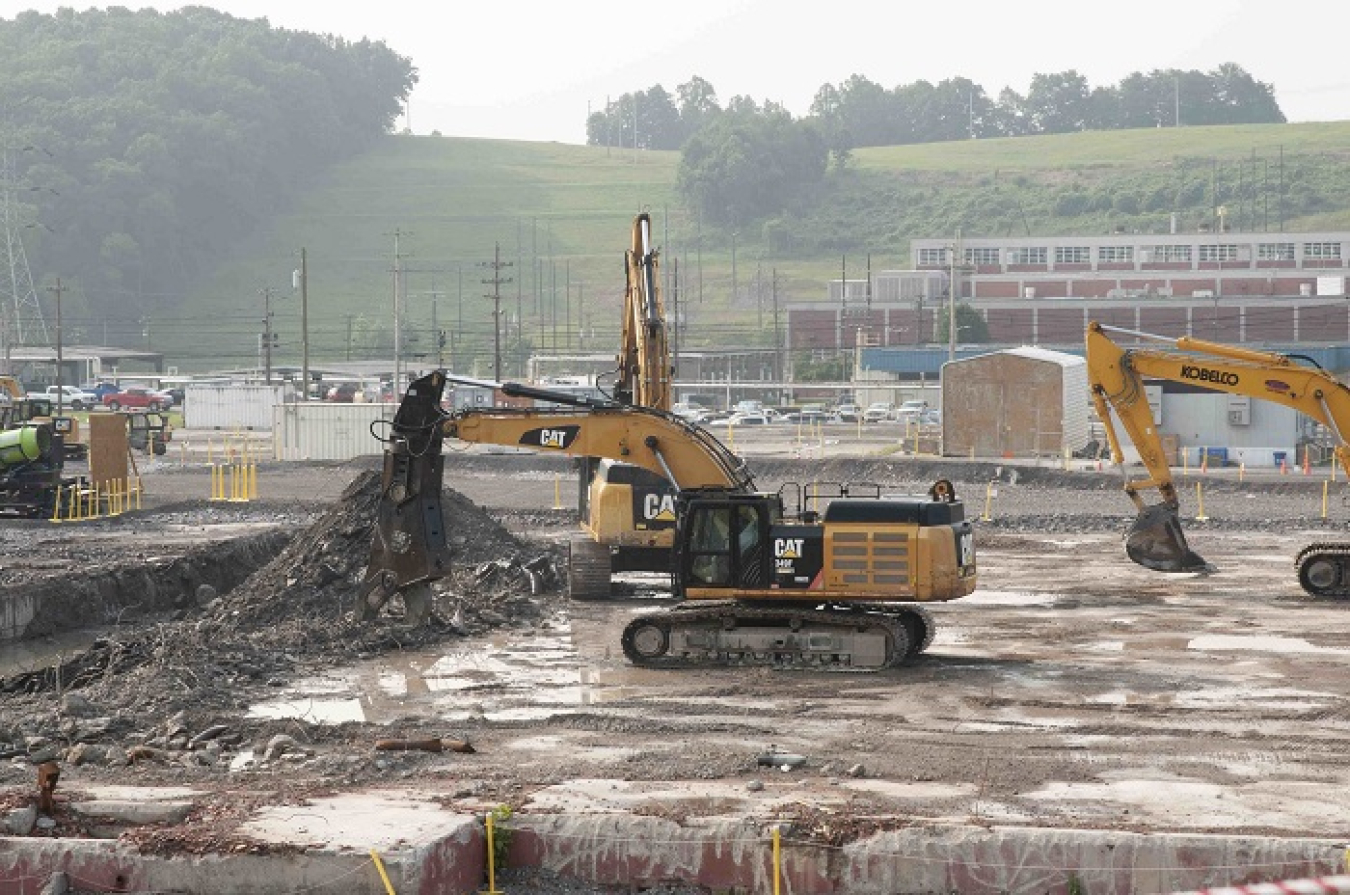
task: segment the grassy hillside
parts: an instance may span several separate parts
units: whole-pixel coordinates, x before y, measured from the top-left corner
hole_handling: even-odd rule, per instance
[[[1286,229],[1350,229],[1350,123],[1123,131],[858,150],[846,172],[833,175],[808,205],[734,234],[704,226],[680,205],[673,189],[679,155],[569,145],[431,137],[390,136],[378,149],[332,170],[292,213],[266,223],[191,296],[151,325],[157,342],[183,370],[255,364],[264,303],[259,290],[270,287],[279,341],[273,363],[298,363],[300,305],[290,286],[302,246],[308,251],[311,363],[390,356],[393,339],[393,274],[396,233],[407,294],[405,350],[436,360],[431,320],[453,333],[443,358],[460,370],[490,376],[492,359],[491,268],[495,245],[509,266],[500,270],[507,367],[512,376],[520,309],[525,340],[547,352],[610,351],[615,347],[630,222],[639,209],[652,211],[667,275],[678,265],[687,347],[768,344],[772,334],[772,273],[777,270],[779,305],[823,298],[828,279],[863,276],[869,260],[873,270],[909,267],[908,240],[916,236],[1039,234],[1167,231],[1173,211],[1188,231],[1211,219],[1214,204],[1224,205],[1232,229]]]

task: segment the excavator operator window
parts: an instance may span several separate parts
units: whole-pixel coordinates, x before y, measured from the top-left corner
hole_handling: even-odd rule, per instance
[[[764,506],[745,504],[723,504],[693,507],[691,524],[689,580],[693,586],[761,588],[765,586],[764,533],[767,523]]]
[[[691,526],[689,580],[696,586],[729,586],[731,582],[731,517],[734,508],[728,504],[695,508]]]

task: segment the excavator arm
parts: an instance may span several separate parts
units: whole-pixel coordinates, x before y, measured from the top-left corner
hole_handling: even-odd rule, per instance
[[[670,410],[672,406],[672,366],[665,321],[665,314],[659,282],[659,252],[653,248],[650,216],[644,212],[636,217],[633,224],[631,247],[626,254],[626,287],[622,326],[622,341],[618,361],[618,378],[614,394],[619,403]]]
[[[753,492],[753,481],[743,460],[703,429],[659,409],[600,401],[509,383],[500,387],[507,396],[541,399],[565,405],[557,409],[469,408],[449,413],[440,408],[447,377],[441,370],[412,381],[395,414],[385,453],[381,494],[370,558],[362,588],[361,614],[369,618],[395,594],[416,594],[419,607],[425,603],[429,583],[449,573],[450,559],[441,501],[444,439],[448,437],[471,443],[517,446],[541,452],[614,459],[640,466],[666,477],[681,490]]]
[[[1292,407],[1325,425],[1336,437],[1335,453],[1345,469],[1350,456],[1345,436],[1350,427],[1350,390],[1331,374],[1315,366],[1297,363],[1301,358],[1190,338],[1169,338],[1090,322],[1087,332],[1086,355],[1091,399],[1105,428],[1114,463],[1123,464],[1121,443],[1112,419],[1112,410],[1136,448],[1148,474],[1146,478],[1126,478],[1124,490],[1140,512],[1125,541],[1128,555],[1139,564],[1161,571],[1198,571],[1208,567],[1188,546],[1178,519],[1178,500],[1171,470],[1142,384],[1145,378],[1193,384],[1216,391],[1243,395]],[[1160,344],[1167,348],[1122,348],[1111,336],[1115,334]],[[1156,488],[1160,502],[1149,506],[1140,492]]]

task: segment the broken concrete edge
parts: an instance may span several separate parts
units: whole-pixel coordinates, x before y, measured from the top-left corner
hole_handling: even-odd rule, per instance
[[[130,845],[114,840],[0,837],[0,892],[35,893],[56,873],[66,874],[72,887],[96,891],[207,891],[221,895],[298,892],[308,895],[383,895],[386,891],[373,851],[311,849],[195,855],[140,854]],[[379,862],[395,891],[403,893],[466,895],[477,892],[486,876],[486,847],[482,818],[463,815],[431,841],[378,852]]]
[[[1139,833],[1049,828],[918,824],[837,846],[813,842],[781,826],[779,884],[786,892],[815,893],[961,892],[970,895],[1028,891],[1062,893],[1073,891],[1160,892],[1322,876],[1343,871],[1346,844],[1339,840],[1169,833]],[[733,820],[679,824],[663,819],[625,816],[515,816],[511,820],[510,866],[537,866],[567,876],[599,884],[652,884],[676,880],[715,889],[774,891],[773,821]]]
[[[1342,871],[1346,844],[1338,840],[1168,833],[1157,834],[1042,828],[925,824],[884,832],[839,847],[810,841],[780,825],[778,883],[781,890],[816,895],[878,895],[900,891],[959,891],[966,895],[1027,892],[1063,894],[1073,891],[1168,892],[1326,876]],[[589,883],[625,885],[678,882],[718,889],[769,891],[774,889],[773,820],[703,820],[682,825],[665,819],[624,815],[516,815],[501,828],[511,830],[508,865],[494,869],[536,867]],[[178,856],[142,855],[118,841],[0,837],[0,891],[34,892],[55,872],[67,873],[73,886],[97,890],[183,890],[235,895],[258,892],[379,893],[386,891],[371,853],[352,848]],[[398,844],[377,853],[396,892],[461,895],[479,892],[487,877],[485,823],[482,815],[458,815],[417,845]]]

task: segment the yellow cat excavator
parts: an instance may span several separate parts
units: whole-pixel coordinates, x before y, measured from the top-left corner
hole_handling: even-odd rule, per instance
[[[1350,389],[1305,357],[1258,351],[1186,337],[1170,338],[1091,322],[1086,333],[1086,356],[1091,398],[1105,429],[1114,463],[1123,464],[1123,453],[1110,410],[1114,412],[1140,454],[1148,476],[1137,480],[1126,475],[1124,490],[1140,511],[1125,540],[1128,558],[1150,569],[1168,572],[1204,571],[1210,567],[1188,545],[1177,515],[1179,502],[1168,461],[1142,383],[1147,378],[1190,384],[1217,391],[1247,396],[1288,406],[1324,424],[1336,439],[1335,454],[1343,469],[1350,469],[1350,446],[1345,441],[1350,422]],[[1307,593],[1319,597],[1350,598],[1350,543],[1318,543],[1301,549],[1295,563],[1299,583]],[[1167,348],[1123,348],[1112,335],[1161,344]],[[1147,505],[1140,491],[1156,488],[1160,501]]]
[[[443,438],[523,447],[533,450],[622,461],[664,477],[678,489],[673,567],[678,608],[637,614],[623,630],[622,649],[631,662],[646,666],[757,665],[873,672],[896,665],[925,648],[933,636],[934,621],[919,603],[959,599],[975,590],[976,568],[973,529],[949,481],[937,481],[925,497],[883,497],[875,484],[825,493],[811,486],[786,485],[776,493],[757,492],[744,461],[701,428],[663,410],[580,397],[509,383],[500,386],[506,395],[551,402],[556,408],[468,408],[450,413],[440,409],[446,374],[437,371],[412,382],[399,406],[386,444],[381,497],[369,564],[360,595],[361,615],[371,618],[393,596],[401,595],[412,617],[427,614],[431,582],[447,574],[451,561],[446,531],[455,521],[442,518]]]
[[[674,488],[667,478],[639,466],[600,457],[581,457],[580,464],[579,514],[582,531],[570,538],[567,571],[568,592],[571,598],[585,600],[609,596],[613,572],[669,572],[675,525]],[[659,278],[659,252],[654,248],[650,215],[643,211],[633,220],[630,249],[625,253],[626,284],[616,378],[611,395],[616,403],[669,411],[672,406],[673,369]]]

